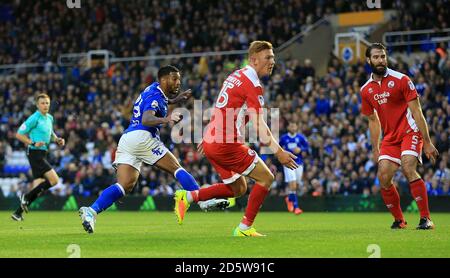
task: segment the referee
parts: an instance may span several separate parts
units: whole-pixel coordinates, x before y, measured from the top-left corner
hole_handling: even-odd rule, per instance
[[[64,146],[65,140],[56,136],[53,130],[53,116],[49,114],[50,102],[50,98],[46,93],[41,93],[36,98],[37,111],[29,117],[20,127],[15,137],[27,146],[27,155],[34,179],[32,185],[39,184],[26,194],[22,194],[20,200],[20,206],[11,216],[13,220],[19,221],[23,221],[23,211],[28,212],[28,206],[39,196],[45,191],[58,183],[59,178],[56,172],[50,165],[46,159],[49,145],[52,140],[60,146]]]

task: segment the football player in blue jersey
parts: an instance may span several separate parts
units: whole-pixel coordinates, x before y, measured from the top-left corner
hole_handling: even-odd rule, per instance
[[[293,212],[297,215],[303,212],[300,208],[298,202],[297,191],[298,185],[302,185],[302,177],[304,168],[303,163],[304,165],[302,153],[307,153],[309,149],[309,145],[306,137],[301,134],[297,132],[298,127],[295,122],[291,122],[288,126],[288,133],[281,136],[280,140],[280,144],[282,148],[291,152],[295,154],[298,158],[294,160],[299,166],[297,169],[293,170],[283,166],[284,172],[285,182],[288,183],[289,188],[288,195],[285,199],[288,209],[288,211]]]
[[[176,123],[181,120],[181,114],[176,112],[168,114],[168,104],[176,103],[189,98],[191,94],[190,89],[180,94],[181,80],[180,72],[176,67],[168,65],[158,69],[158,80],[143,90],[134,103],[130,124],[120,139],[113,164],[117,174],[117,183],[113,184],[104,190],[95,202],[89,207],[82,207],[79,211],[84,229],[89,233],[93,233],[97,214],[105,210],[115,202],[133,189],[138,179],[142,163],[154,166],[171,174],[178,180],[184,189],[190,191],[199,189],[197,182],[180,164],[178,160],[165,146],[160,140],[160,128],[171,122]],[[199,206],[206,211],[215,208],[225,208],[230,203],[226,199],[212,199],[205,202]],[[170,99],[167,97],[175,97]]]

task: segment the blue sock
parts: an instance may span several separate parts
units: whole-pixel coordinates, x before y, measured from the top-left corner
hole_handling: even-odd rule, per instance
[[[294,202],[294,196],[295,194],[294,193],[290,191],[288,195],[288,198],[289,202]]]
[[[192,191],[200,189],[199,188],[199,186],[191,174],[187,172],[184,168],[180,168],[176,170],[174,174],[175,178],[179,181],[183,188],[184,189],[188,191]]]
[[[296,193],[290,193],[289,195],[289,199],[292,203],[293,201],[293,204],[294,208],[298,208],[299,207],[298,204],[298,198]]]
[[[104,190],[98,198],[90,207],[98,213],[99,213],[105,210],[110,207],[113,203],[125,195],[122,186],[117,183],[110,186]]]

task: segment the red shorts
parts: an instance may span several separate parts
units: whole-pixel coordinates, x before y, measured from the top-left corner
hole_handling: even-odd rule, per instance
[[[237,180],[241,176],[248,175],[255,167],[258,162],[258,156],[255,151],[244,145],[239,143],[207,143],[203,142],[203,149],[206,157],[219,174],[225,184],[231,183]]]
[[[422,163],[422,155],[423,139],[420,132],[412,132],[404,136],[402,141],[393,143],[383,141],[381,145],[380,151],[380,155],[378,161],[385,159],[389,160],[401,165],[401,157],[405,155],[411,155],[417,157],[420,163]]]

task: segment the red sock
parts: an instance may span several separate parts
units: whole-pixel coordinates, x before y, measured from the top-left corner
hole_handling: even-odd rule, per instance
[[[257,184],[256,183],[250,193],[247,206],[244,217],[243,218],[242,223],[250,227],[253,223],[256,216],[263,202],[269,191],[267,188],[261,185]]]
[[[203,201],[205,201],[214,198],[223,198],[234,197],[234,193],[231,187],[231,186],[221,183],[217,184],[214,184],[211,186],[204,188],[202,188],[197,191],[191,191],[194,202]],[[195,192],[194,195],[192,192]]]
[[[381,188],[381,194],[385,204],[390,211],[392,215],[393,215],[395,220],[404,220],[402,212],[400,205],[400,198],[397,190],[395,186],[391,185],[392,186],[388,189]]]
[[[428,205],[428,200],[426,186],[423,180],[419,179],[410,183],[410,187],[411,193],[416,202],[420,212],[420,216],[421,218],[425,217],[429,218],[430,217],[430,213]]]

